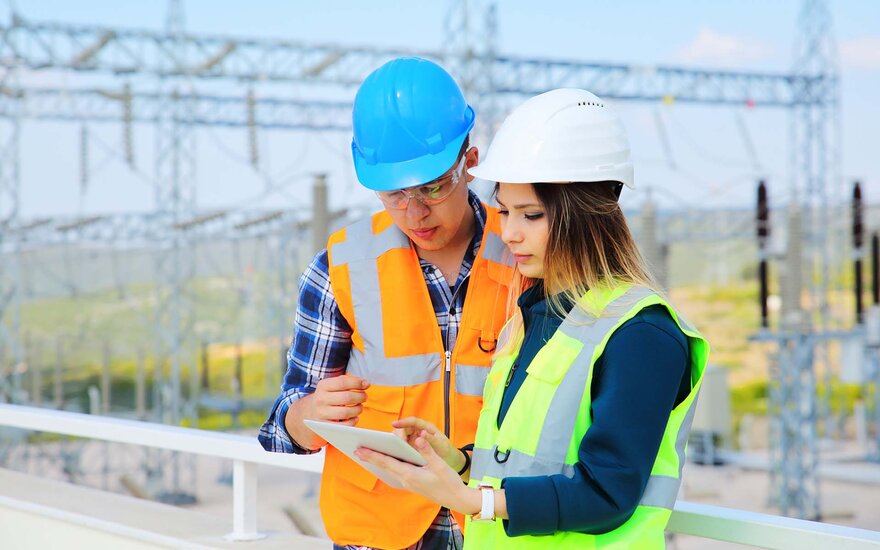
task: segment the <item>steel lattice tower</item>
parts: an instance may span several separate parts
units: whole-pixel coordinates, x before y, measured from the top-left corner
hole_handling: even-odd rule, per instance
[[[186,80],[169,82],[160,80],[161,97],[165,98],[165,106],[158,111],[156,130],[155,207],[159,223],[170,228],[170,237],[156,256],[155,267],[158,289],[156,318],[157,334],[156,365],[161,366],[168,365],[170,373],[167,385],[170,400],[167,404],[168,422],[176,425],[181,420],[183,409],[181,401],[181,364],[192,327],[192,309],[188,299],[188,285],[193,275],[193,259],[189,247],[187,231],[181,229],[180,224],[193,217],[196,207],[195,156],[194,130],[190,119],[192,110],[190,90],[181,90],[181,86],[189,86]],[[168,69],[182,71],[187,63],[186,49],[183,40],[183,18],[182,7],[179,0],[171,0],[168,18],[168,32],[174,39],[174,61],[177,65]]]
[[[477,112],[477,119],[472,136],[472,143],[485,150],[500,123],[495,91],[497,16],[495,0],[453,0],[449,5],[445,22],[445,40],[443,50],[443,63],[456,78],[467,100],[471,102]]]
[[[162,77],[159,81],[159,96],[165,99],[165,106],[159,109],[156,121],[155,178],[155,209],[158,223],[170,230],[156,253],[154,262],[157,288],[155,317],[156,329],[156,355],[154,365],[154,378],[156,382],[154,394],[154,408],[162,416],[156,420],[177,426],[186,412],[195,413],[194,404],[185,408],[182,384],[182,365],[193,343],[191,338],[195,315],[190,286],[194,273],[195,261],[188,228],[181,225],[192,219],[196,210],[195,135],[191,117],[193,112],[191,83],[188,79],[168,80]],[[170,0],[166,31],[171,38],[172,54],[168,59],[172,64],[167,70],[173,73],[184,74],[188,65],[187,47],[184,38],[185,19],[181,0]],[[181,457],[176,453],[171,454],[171,491],[165,493],[165,500],[178,501],[182,496],[180,475]],[[196,369],[194,355],[190,354],[191,368]],[[167,365],[167,378],[163,374]]]
[[[809,294],[809,305],[802,309],[801,296],[792,297],[796,302],[782,322],[771,396],[771,410],[777,413],[770,440],[773,465],[771,493],[782,514],[811,519],[819,519],[820,505],[817,472],[817,427],[819,412],[816,379],[817,366],[821,364],[826,375],[826,395],[830,393],[830,369],[827,345],[831,316],[828,300],[829,293],[833,226],[829,215],[832,189],[839,165],[835,131],[838,127],[839,74],[833,37],[831,15],[824,0],[805,0],[799,17],[792,73],[810,84],[797,90],[797,100],[791,109],[791,207],[799,210],[803,220],[803,233],[790,235],[789,247],[798,244],[790,239],[804,240],[802,272],[788,275],[805,277]],[[794,288],[801,288],[800,281],[793,281]]]
[[[22,115],[21,106],[21,96],[18,92],[18,58],[13,58],[12,62],[3,68],[0,74],[0,108],[6,115],[0,125],[0,402],[6,401],[19,402],[22,390],[22,374],[19,370],[24,358],[20,335],[20,301],[19,244],[15,231],[20,226],[20,132]]]

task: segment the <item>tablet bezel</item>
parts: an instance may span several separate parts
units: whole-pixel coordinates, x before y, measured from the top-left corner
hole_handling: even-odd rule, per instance
[[[369,471],[388,485],[398,488],[403,488],[390,473],[378,467],[360,460],[354,453],[357,448],[364,447],[393,457],[399,460],[418,466],[427,464],[423,456],[403,439],[392,433],[369,429],[349,426],[342,424],[305,419],[304,422],[306,426],[347,456]]]

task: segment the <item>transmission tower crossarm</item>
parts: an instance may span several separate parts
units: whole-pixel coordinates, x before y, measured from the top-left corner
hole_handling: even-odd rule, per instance
[[[114,29],[103,27],[31,22],[20,20],[10,26],[0,24],[0,64],[18,63],[24,68],[104,72],[115,74],[129,73],[164,78],[228,79],[237,81],[329,84],[349,89],[359,85],[371,70],[392,58],[414,55],[437,60],[444,59],[444,52],[403,48],[382,48],[189,34],[178,35],[157,31]],[[671,97],[680,102],[723,105],[750,104],[763,107],[789,107],[796,104],[817,104],[827,100],[827,84],[822,76],[782,73],[702,70],[683,67],[544,59],[496,55],[490,60],[479,60],[492,75],[496,94],[533,95],[557,87],[583,87],[609,99],[647,101],[657,101]],[[183,65],[181,59],[197,60]]]
[[[287,130],[307,129],[312,130],[345,131],[351,128],[351,103],[342,101],[312,100],[299,100],[276,97],[250,98],[245,94],[239,96],[192,93],[183,93],[176,96],[177,100],[187,102],[191,110],[190,124],[197,126],[232,127],[247,127],[252,125],[264,129]],[[28,108],[19,116],[32,120],[109,122],[123,122],[128,118],[131,122],[154,123],[171,98],[160,93],[130,90],[119,91],[93,88],[76,89],[19,87],[5,89],[10,93],[25,100]],[[0,103],[0,119],[13,114]],[[131,103],[131,109],[126,108],[127,102]]]
[[[313,80],[351,86],[357,86],[369,71],[388,59],[409,55],[437,58],[436,53],[405,48],[378,48],[362,46],[342,46],[334,44],[312,44],[294,41],[240,38],[216,35],[199,35],[138,29],[115,29],[104,27],[28,21],[18,17],[13,23],[0,25],[0,59],[17,56],[21,66],[29,68],[108,72],[113,74],[136,73],[165,78],[222,78],[257,81],[304,81]],[[195,60],[188,64],[180,64],[181,59]]]
[[[751,105],[765,107],[789,107],[797,103],[822,102],[824,98],[823,94],[814,92],[822,83],[821,78],[777,73],[700,70],[682,67],[600,63],[508,57],[502,56],[495,60],[495,78],[496,92],[500,94],[534,95],[555,87],[584,87],[605,98],[623,100],[662,101],[671,99],[677,102],[724,105]]]

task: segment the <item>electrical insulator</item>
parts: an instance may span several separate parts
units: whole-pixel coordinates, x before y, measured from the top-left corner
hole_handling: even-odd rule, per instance
[[[860,324],[864,322],[863,286],[862,271],[864,231],[862,206],[862,196],[859,182],[855,182],[853,191],[852,214],[852,222],[854,257],[854,283],[855,303],[856,323]]]
[[[769,327],[769,316],[768,303],[769,295],[768,276],[767,255],[766,251],[768,238],[770,233],[769,216],[769,206],[766,185],[763,180],[759,182],[757,194],[757,208],[756,219],[757,235],[759,250],[759,283],[760,289],[759,296],[761,316],[761,326],[765,328]]]
[[[767,194],[767,190],[765,182],[761,180],[758,187],[757,202],[757,236],[759,241],[759,245],[764,248],[770,235],[769,214],[769,207]]]
[[[132,168],[134,167],[133,144],[133,121],[132,98],[130,84],[126,83],[124,87],[123,96],[123,140],[126,163]]]
[[[89,180],[89,159],[88,142],[89,138],[87,125],[83,124],[81,128],[80,139],[80,193],[84,195],[87,191]]]
[[[250,161],[253,167],[257,168],[259,163],[256,126],[256,104],[253,89],[249,89],[247,96],[247,118],[249,145]]]
[[[880,305],[880,235],[875,231],[872,236],[871,243],[872,282],[872,288],[873,302],[875,306]]]

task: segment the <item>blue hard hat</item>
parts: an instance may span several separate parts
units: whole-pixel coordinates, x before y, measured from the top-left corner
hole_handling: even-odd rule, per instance
[[[453,166],[463,143],[474,124],[475,114],[451,75],[438,65],[425,59],[411,57],[392,60],[374,71],[365,79],[356,95],[353,110],[353,128],[352,153],[357,177],[362,185],[376,191],[397,190],[422,184],[437,178]]]

